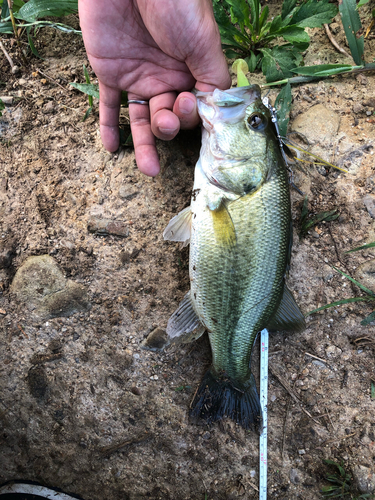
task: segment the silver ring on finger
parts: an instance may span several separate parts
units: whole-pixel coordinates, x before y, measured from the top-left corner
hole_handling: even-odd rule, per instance
[[[133,99],[135,100],[128,100],[128,104],[135,104],[148,105],[149,103],[149,101],[143,100],[137,100]]]

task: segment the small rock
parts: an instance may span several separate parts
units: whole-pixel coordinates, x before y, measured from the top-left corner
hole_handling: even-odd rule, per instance
[[[17,271],[10,288],[20,301],[24,302],[29,309],[39,318],[46,319],[54,317],[69,316],[80,311],[87,311],[91,306],[88,299],[86,288],[82,285],[66,279],[53,258],[48,255],[37,256],[29,257]]]
[[[48,114],[53,113],[54,109],[55,111],[55,106],[53,101],[49,101],[43,106],[43,110],[42,110],[44,114]]]
[[[363,202],[368,212],[372,218],[375,218],[375,196],[370,194],[368,194],[363,198]]]
[[[298,450],[299,455],[303,455],[307,452],[303,449],[299,449],[301,450]]]
[[[27,81],[25,79],[21,78],[18,80],[18,84],[23,86],[27,84]]]
[[[322,104],[317,104],[308,109],[307,111],[298,115],[291,125],[291,130],[304,135],[310,141],[316,142],[320,144],[325,141],[332,139],[337,133],[340,123],[340,116],[335,111],[328,109]]]
[[[375,292],[375,258],[365,262],[358,267],[355,272],[355,278],[361,282],[365,286]]]
[[[13,104],[13,100],[14,100],[13,96],[0,96],[0,100],[2,101],[4,105],[11,105]]]
[[[291,469],[290,474],[290,479],[293,484],[299,484],[301,481],[299,475],[299,471],[296,469]]]
[[[362,465],[354,466],[352,472],[357,485],[360,492],[366,494],[364,493],[370,494],[375,493],[375,473],[369,468]]]
[[[164,348],[167,342],[167,336],[166,331],[158,327],[152,331],[148,336],[141,344],[142,348],[147,350],[156,351],[160,350]]]
[[[368,84],[368,80],[366,76],[362,74],[358,74],[356,77],[356,79],[359,83],[363,85],[367,85]]]
[[[114,221],[109,219],[105,219],[94,217],[92,217],[88,223],[88,232],[95,233],[101,235],[114,235],[122,237],[127,237],[129,234],[129,229],[126,223],[119,221]]]
[[[134,192],[130,190],[128,186],[124,185],[122,185],[119,189],[118,194],[120,198],[129,200],[136,196],[138,193],[139,192]]]
[[[336,346],[332,345],[328,347],[327,347],[325,351],[327,357],[331,358],[335,358],[341,355],[342,354],[342,350]]]
[[[364,108],[361,103],[355,103],[352,108],[354,113],[357,114],[362,113],[364,110]]]

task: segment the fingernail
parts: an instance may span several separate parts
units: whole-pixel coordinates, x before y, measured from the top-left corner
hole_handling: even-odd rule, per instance
[[[159,127],[159,132],[161,132],[163,134],[168,135],[172,135],[176,134],[176,129],[163,128]]]
[[[182,98],[179,102],[179,109],[182,114],[191,114],[194,109],[195,105],[194,101],[188,98]]]

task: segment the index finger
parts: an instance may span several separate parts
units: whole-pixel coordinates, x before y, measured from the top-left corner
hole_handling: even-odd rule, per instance
[[[155,176],[159,173],[160,169],[159,159],[156,148],[155,138],[151,130],[150,115],[149,105],[129,103],[129,115],[135,154],[137,165],[140,171],[149,176]]]

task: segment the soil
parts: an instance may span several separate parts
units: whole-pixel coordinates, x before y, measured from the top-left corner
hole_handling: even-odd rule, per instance
[[[142,349],[142,342],[157,328],[164,330],[168,319],[189,287],[187,249],[163,240],[162,233],[170,218],[189,204],[195,164],[200,149],[200,130],[183,132],[170,143],[158,142],[162,170],[158,178],[147,178],[138,171],[132,148],[123,148],[112,155],[102,148],[98,130],[97,101],[88,119],[81,121],[88,107],[87,97],[67,84],[72,81],[84,82],[82,64],[88,64],[81,38],[44,28],[34,42],[43,60],[30,56],[19,74],[13,75],[5,58],[0,59],[0,96],[12,97],[0,119],[0,481],[31,480],[82,496],[86,500],[119,499],[258,499],[259,437],[226,420],[212,426],[191,424],[187,415],[192,397],[212,357],[206,335],[193,343],[159,352]],[[326,475],[335,471],[323,459],[341,464],[353,479],[353,493],[375,492],[374,323],[362,327],[361,322],[374,309],[372,302],[352,302],[307,317],[307,329],[301,334],[274,334],[270,337],[268,494],[270,499],[321,499]],[[310,216],[337,208],[338,219],[313,225],[304,237],[300,237],[300,216],[304,197],[292,189],[294,244],[288,283],[304,313],[328,303],[366,294],[331,266],[358,278],[358,267],[375,259],[375,248],[346,254],[351,249],[375,240],[373,201],[375,197],[375,75],[370,73],[333,78],[294,87],[291,129],[302,115],[319,103],[338,121],[323,137],[319,133],[320,110],[305,126],[311,150],[349,172],[310,166],[294,171],[294,183],[307,195]],[[61,284],[74,282],[85,296],[85,303],[69,310],[67,302],[77,299],[69,295],[54,308],[41,309],[17,291],[14,276],[29,257],[49,255],[64,275]],[[352,62],[334,50],[322,29],[309,30],[313,40],[305,58],[305,64]],[[339,43],[345,47],[344,35],[338,19],[332,29]],[[371,61],[375,52],[374,38],[366,41],[366,60]],[[16,47],[8,38],[4,45],[20,67]],[[121,112],[121,123],[126,135],[130,132],[127,110]],[[374,290],[372,266],[360,270]],[[259,356],[256,344],[253,363],[256,372]],[[363,16],[368,20],[370,11],[363,7]],[[263,82],[259,74],[251,82]]]

